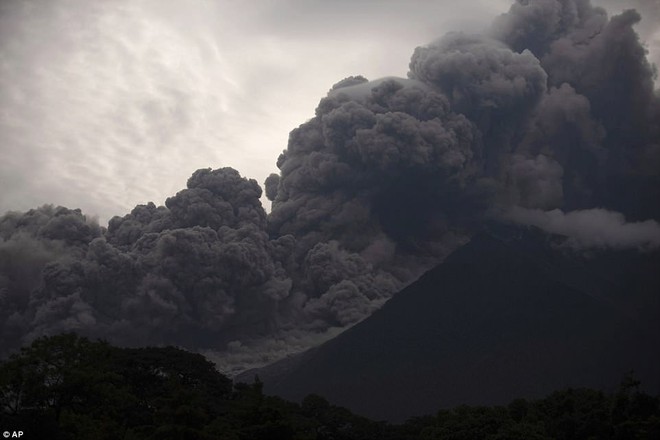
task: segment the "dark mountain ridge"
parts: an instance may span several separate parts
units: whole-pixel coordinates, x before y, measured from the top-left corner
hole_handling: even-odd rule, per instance
[[[310,393],[318,393],[335,403],[372,418],[401,421],[411,416],[435,412],[438,408],[464,404],[501,404],[518,397],[534,398],[565,387],[591,387],[611,390],[632,369],[652,393],[659,390],[658,321],[658,253],[602,251],[586,255],[560,246],[559,239],[534,229],[498,226],[478,235],[447,258],[443,263],[397,294],[373,315],[329,342],[294,359],[289,359],[258,371],[267,392],[291,399],[300,399]],[[252,377],[254,370],[241,378]]]

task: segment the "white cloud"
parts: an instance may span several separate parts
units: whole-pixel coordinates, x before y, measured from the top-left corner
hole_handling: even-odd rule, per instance
[[[621,213],[600,209],[579,210],[568,212],[564,212],[558,209],[546,211],[516,207],[509,214],[510,218],[519,223],[536,226],[548,232],[569,237],[569,245],[579,248],[605,248],[624,249],[628,248],[653,249],[660,247],[660,224],[654,220],[648,220],[640,222],[627,222]]]
[[[494,16],[508,9],[509,1],[468,0],[461,2],[416,0],[356,1],[287,0],[254,2],[149,0],[138,2],[119,0],[92,2],[84,0],[4,0],[0,6],[0,181],[0,211],[28,209],[47,202],[78,208],[105,221],[114,214],[122,215],[137,204],[152,201],[159,204],[182,187],[195,168],[230,166],[261,183],[275,168],[276,157],[285,148],[289,131],[313,116],[314,107],[333,84],[346,76],[360,74],[372,79],[388,76],[405,76],[414,46],[426,43],[450,30],[478,31],[486,27]],[[644,19],[640,27],[651,43],[657,29],[651,18],[659,16],[652,0],[634,0],[652,20]],[[620,8],[629,2],[603,0],[609,8]]]
[[[261,182],[274,170],[277,156],[285,148],[289,131],[312,116],[315,106],[332,84],[349,75],[360,74],[373,78],[391,75],[405,76],[412,49],[445,32],[444,26],[487,24],[491,16],[505,8],[485,11],[480,19],[467,9],[460,11],[447,2],[360,2],[340,8],[325,2],[261,2],[255,3],[180,1],[131,2],[127,0],[89,2],[82,0],[25,1],[7,0],[0,11],[0,143],[0,182],[3,188],[0,210],[25,210],[48,202],[78,208],[105,221],[115,214],[122,215],[138,203],[160,202],[183,187],[195,168],[231,166]],[[463,21],[450,21],[463,15]],[[467,3],[486,4],[481,0]]]
[[[36,204],[52,202],[85,209],[105,216],[129,207],[139,200],[163,199],[163,192],[180,188],[192,170],[181,165],[190,163],[189,168],[220,164],[219,155],[208,146],[222,142],[222,120],[234,92],[231,81],[222,75],[224,60],[211,45],[194,32],[183,33],[154,17],[146,18],[136,4],[92,3],[59,0],[43,10],[28,2],[21,3],[2,16],[2,24],[14,19],[23,24],[3,33],[3,61],[0,79],[2,89],[13,91],[0,99],[3,116],[0,120],[2,152],[10,161],[2,166],[2,174],[15,177],[6,185],[2,208],[24,209]]]

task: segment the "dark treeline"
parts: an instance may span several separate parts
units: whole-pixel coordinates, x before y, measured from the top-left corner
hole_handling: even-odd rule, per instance
[[[515,400],[507,406],[479,407],[464,406],[440,410],[436,415],[414,418],[401,425],[373,421],[331,404],[321,396],[310,395],[299,404],[262,394],[262,384],[258,379],[252,384],[234,384],[202,356],[174,348],[118,348],[103,342],[94,342],[71,333],[37,340],[0,365],[0,426],[3,431],[24,431],[23,438],[76,439],[338,439],[467,439],[471,440],[520,439],[660,439],[660,399],[640,392],[637,381],[631,376],[624,379],[616,393],[608,394],[588,389],[569,389],[556,392],[540,400]]]

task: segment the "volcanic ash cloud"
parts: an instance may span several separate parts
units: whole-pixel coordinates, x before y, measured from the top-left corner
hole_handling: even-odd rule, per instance
[[[660,213],[660,99],[653,89],[653,71],[633,27],[641,18],[634,10],[611,18],[584,0],[536,0],[515,3],[507,13],[497,18],[486,36],[453,32],[413,52],[408,78],[389,77],[371,81],[357,75],[338,82],[319,103],[314,117],[291,132],[288,145],[276,162],[279,172],[269,175],[264,187],[273,208],[268,216],[260,204],[261,187],[230,168],[197,170],[188,181],[187,188],[166,200],[165,206],[139,205],[127,216],[113,218],[105,230],[78,211],[46,206],[23,213],[9,213],[0,219],[0,300],[2,351],[6,352],[39,335],[71,330],[121,344],[175,344],[201,350],[219,350],[227,370],[258,365],[322,341],[371,314],[394,293],[468,240],[486,220],[497,218],[535,226],[567,236],[574,247],[657,248]],[[589,232],[584,224],[599,226]]]

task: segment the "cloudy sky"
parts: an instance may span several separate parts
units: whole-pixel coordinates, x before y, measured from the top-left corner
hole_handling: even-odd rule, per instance
[[[151,201],[159,204],[185,186],[186,179],[198,168],[231,166],[262,184],[267,175],[276,171],[275,160],[285,147],[289,131],[313,116],[314,108],[332,85],[346,76],[359,74],[371,79],[392,75],[405,76],[413,49],[451,30],[480,31],[487,27],[493,17],[509,9],[509,0],[424,1],[268,0],[245,2],[226,0],[166,1],[6,0],[0,1],[0,211],[25,210],[47,203],[76,208],[105,222],[114,215],[125,215],[134,205]],[[660,3],[656,0],[605,0],[598,2],[613,12],[636,6],[644,18],[637,28],[656,61],[660,52]]]

